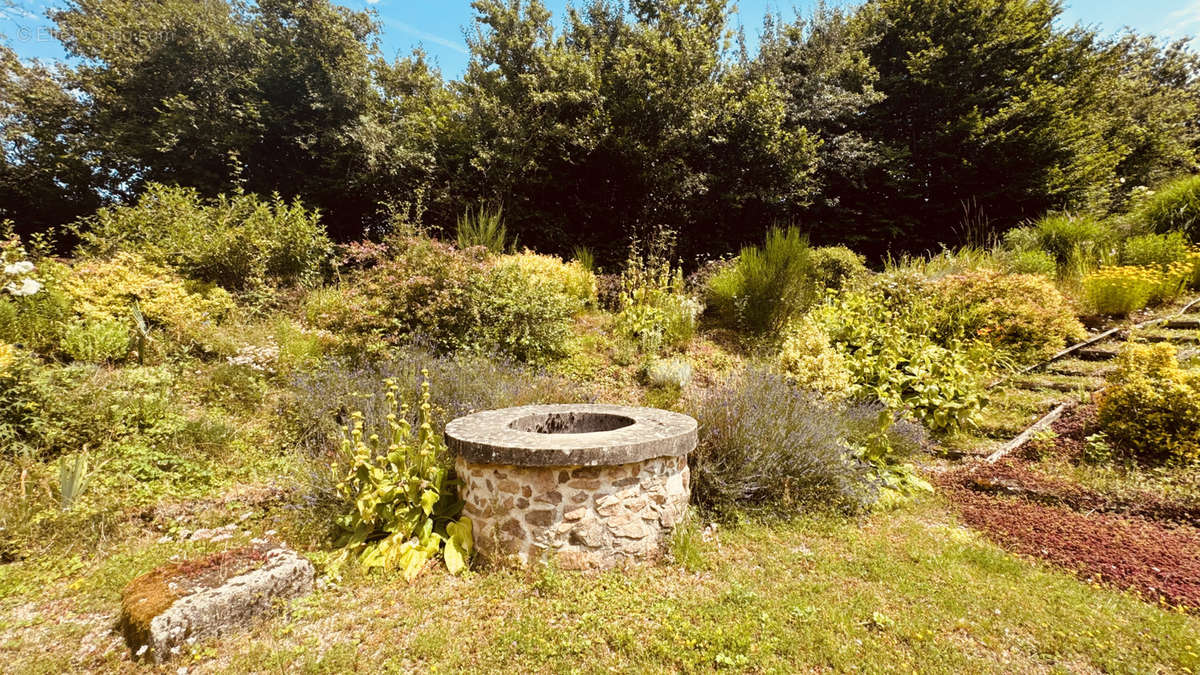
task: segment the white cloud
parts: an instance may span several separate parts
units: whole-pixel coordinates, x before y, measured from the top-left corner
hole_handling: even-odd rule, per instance
[[[417,37],[424,41],[439,45],[463,54],[470,53],[464,44],[421,30],[404,22],[390,19],[384,19],[384,23],[400,31]]]
[[[1200,0],[1192,0],[1188,5],[1169,14],[1166,18],[1164,29],[1165,34],[1179,37],[1187,35],[1194,35],[1200,32]]]

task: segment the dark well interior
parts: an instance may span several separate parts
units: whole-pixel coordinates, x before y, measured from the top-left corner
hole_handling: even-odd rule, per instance
[[[561,413],[535,414],[520,418],[510,423],[509,428],[519,431],[550,434],[571,433],[589,433],[610,431],[633,425],[635,420],[626,416],[611,414],[583,412],[563,412]]]

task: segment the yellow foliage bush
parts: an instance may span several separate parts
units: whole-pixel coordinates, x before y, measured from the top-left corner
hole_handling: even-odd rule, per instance
[[[833,347],[827,335],[816,321],[807,316],[789,326],[779,354],[779,364],[786,376],[799,388],[816,391],[833,398],[841,398],[846,396],[851,386],[851,373],[843,355]]]
[[[580,309],[596,304],[597,282],[596,276],[577,261],[565,262],[554,256],[537,254],[527,249],[522,253],[503,256],[501,263],[508,262],[514,264],[526,276],[532,279],[539,285],[577,301]]]
[[[75,311],[85,319],[96,321],[112,319],[131,321],[131,310],[135,299],[148,322],[175,329],[183,329],[208,322],[215,323],[234,308],[234,302],[229,293],[217,287],[186,281],[169,269],[146,260],[137,254],[121,252],[108,259],[90,259],[77,264],[62,281],[62,289],[72,300]]]
[[[0,376],[8,371],[16,361],[16,351],[14,346],[0,341]]]
[[[1167,461],[1194,462],[1200,460],[1200,370],[1180,368],[1174,346],[1167,344],[1142,345],[1129,343],[1121,353],[1116,369],[1102,395],[1099,407],[1099,420],[1101,428],[1115,447],[1131,452],[1139,459],[1157,462]]]
[[[1169,301],[1179,296],[1187,287],[1196,286],[1200,278],[1200,252],[1193,250],[1188,253],[1185,259],[1162,265],[1127,265],[1104,267],[1081,280],[1084,300],[1089,310],[1098,315],[1123,316],[1150,305]]]

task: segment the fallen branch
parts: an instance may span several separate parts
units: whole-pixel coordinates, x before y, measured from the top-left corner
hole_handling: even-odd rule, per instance
[[[1004,446],[985,458],[988,463],[994,463],[1000,459],[1023,445],[1039,432],[1049,427],[1065,410],[1070,403],[1061,403],[1023,432]]]

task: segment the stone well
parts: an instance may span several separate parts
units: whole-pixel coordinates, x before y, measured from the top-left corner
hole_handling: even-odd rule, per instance
[[[560,566],[567,569],[599,569],[654,559],[661,554],[671,529],[686,513],[690,489],[687,455],[697,444],[697,421],[685,415],[657,409],[591,404],[526,406],[483,412],[456,419],[446,426],[447,445],[457,454],[456,468],[478,552],[487,559],[527,564],[554,554]]]

